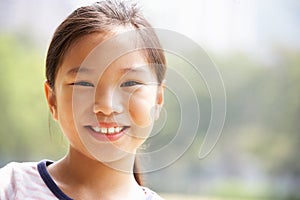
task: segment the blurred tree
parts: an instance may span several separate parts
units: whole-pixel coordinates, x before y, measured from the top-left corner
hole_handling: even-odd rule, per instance
[[[56,136],[50,138],[48,127],[48,118],[46,102],[44,97],[43,90],[44,70],[43,57],[35,46],[26,36],[22,35],[15,36],[12,34],[1,34],[0,38],[0,94],[1,92],[0,105],[1,114],[0,121],[0,165],[12,160],[26,160],[40,158],[48,155],[54,157],[63,151],[57,149],[58,145],[63,145],[55,142],[62,139]],[[49,141],[53,140],[53,144]]]

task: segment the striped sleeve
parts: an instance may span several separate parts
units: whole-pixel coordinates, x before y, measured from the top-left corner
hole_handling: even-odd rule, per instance
[[[0,170],[0,200],[10,200],[33,199],[37,200],[48,199],[53,199],[57,200],[57,199],[48,188],[43,181],[40,176],[38,172],[36,167],[36,163],[17,163],[13,162],[8,164]]]
[[[12,180],[14,179],[14,175],[12,171],[12,163],[11,163],[0,169],[0,199],[3,200],[10,199],[14,199],[14,190],[12,182],[13,182]]]

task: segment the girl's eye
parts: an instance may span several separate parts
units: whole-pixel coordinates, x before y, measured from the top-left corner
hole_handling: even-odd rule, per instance
[[[79,82],[76,82],[71,84],[71,85],[80,86],[89,87],[93,87],[95,86],[91,83],[83,81]]]
[[[122,82],[121,87],[130,87],[138,85],[141,85],[142,83],[135,81],[128,81],[123,83]]]

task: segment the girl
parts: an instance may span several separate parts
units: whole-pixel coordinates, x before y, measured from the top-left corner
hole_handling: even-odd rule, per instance
[[[76,10],[62,22],[55,32],[49,47],[46,62],[46,79],[44,86],[46,97],[53,119],[57,121],[69,142],[69,149],[65,157],[58,161],[44,160],[38,163],[10,163],[0,170],[0,199],[115,199],[154,199],[161,199],[156,193],[143,186],[135,157],[137,149],[145,140],[150,133],[154,122],[158,117],[163,101],[163,83],[165,72],[165,58],[160,46],[158,39],[150,25],[145,19],[136,6],[132,3],[106,0]]]

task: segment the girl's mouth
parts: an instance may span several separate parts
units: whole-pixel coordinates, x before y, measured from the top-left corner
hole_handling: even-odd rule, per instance
[[[130,128],[130,126],[126,126],[118,125],[117,123],[113,122],[100,122],[97,124],[91,124],[84,126],[93,137],[94,138],[99,141],[115,141],[119,140],[122,136],[124,136],[126,131]]]
[[[86,127],[97,133],[106,135],[110,135],[119,134],[119,133],[124,131],[126,129],[130,127],[128,126],[116,126],[108,127],[92,126],[88,126]]]

